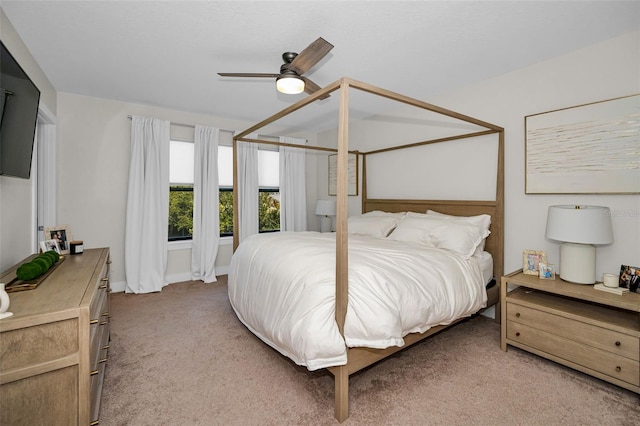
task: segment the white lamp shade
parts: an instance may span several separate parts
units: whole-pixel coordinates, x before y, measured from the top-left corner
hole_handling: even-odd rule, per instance
[[[333,200],[317,200],[317,203],[315,213],[316,215],[331,216],[336,216],[336,202]]]
[[[278,78],[276,82],[277,90],[282,93],[289,94],[297,94],[303,92],[305,87],[305,82],[300,78],[296,76],[291,77],[287,76]]]
[[[585,244],[611,244],[613,241],[613,236],[610,211],[608,207],[594,206],[556,205],[549,207],[548,212],[546,230],[546,237],[550,239],[558,241]]]

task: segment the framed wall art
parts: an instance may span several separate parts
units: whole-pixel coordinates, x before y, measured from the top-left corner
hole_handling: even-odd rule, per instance
[[[640,152],[638,148],[640,128],[640,94],[628,96],[531,115],[525,117],[525,193],[568,194],[640,194]]]
[[[354,196],[358,195],[358,179],[359,175],[358,166],[358,158],[356,154],[349,154],[348,159],[348,196]],[[337,154],[328,155],[328,191],[330,196],[334,196],[337,195]]]
[[[70,248],[69,244],[72,239],[70,230],[69,225],[57,225],[59,226],[46,227],[44,232],[45,240],[49,239],[54,240],[58,243],[59,249],[59,254],[70,254]]]
[[[543,251],[527,250],[523,250],[523,273],[527,275],[532,275],[539,276],[540,264],[546,264],[547,260],[546,257],[546,253]]]

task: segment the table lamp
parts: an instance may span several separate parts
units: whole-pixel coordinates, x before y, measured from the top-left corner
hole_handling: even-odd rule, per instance
[[[612,244],[613,236],[610,211],[608,207],[579,205],[556,205],[549,207],[546,228],[546,237],[552,240],[560,241],[560,261],[559,272],[562,280],[579,284],[594,284],[596,280],[596,245]]]
[[[321,232],[331,232],[332,224],[331,216],[335,216],[336,212],[336,202],[333,200],[317,200],[316,208],[315,213],[317,215],[323,216],[321,220]]]

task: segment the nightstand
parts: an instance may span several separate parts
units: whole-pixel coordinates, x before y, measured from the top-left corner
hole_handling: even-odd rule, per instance
[[[596,290],[591,285],[573,284],[560,279],[546,280],[517,271],[501,277],[501,346],[504,351],[511,345],[551,360],[640,394],[640,293],[618,295]]]

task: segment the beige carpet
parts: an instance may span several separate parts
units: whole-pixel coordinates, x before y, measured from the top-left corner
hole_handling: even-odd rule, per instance
[[[138,295],[112,294],[112,339],[102,398],[100,425],[337,425],[333,415],[333,378],[325,371],[311,372],[294,364],[254,337],[237,319],[227,299],[226,276],[217,283],[185,282],[165,287],[161,293]],[[350,417],[344,425],[640,425],[640,399],[636,394],[516,349],[502,352],[499,345],[500,329],[492,320],[479,316],[466,321],[353,376],[351,380]]]

